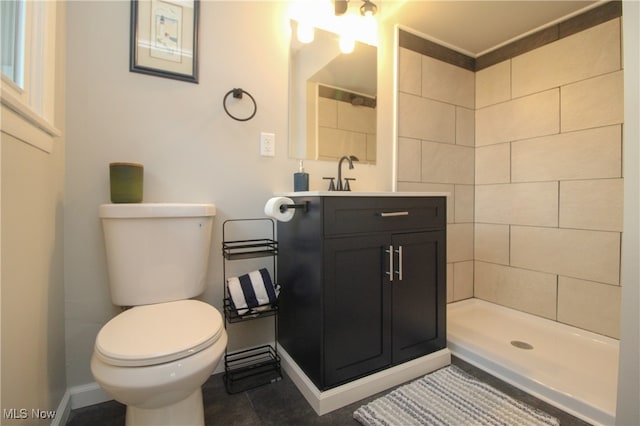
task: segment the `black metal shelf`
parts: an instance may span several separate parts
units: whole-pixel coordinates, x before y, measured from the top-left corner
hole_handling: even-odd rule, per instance
[[[273,304],[260,305],[257,307],[244,314],[239,314],[233,307],[229,298],[228,297],[224,299],[224,311],[226,318],[229,323],[233,323],[251,320],[276,315],[278,311],[278,308],[277,304]]]
[[[281,362],[276,350],[270,345],[265,345],[254,348],[225,355],[225,373],[223,378],[227,392],[231,394],[237,393],[263,385],[267,383],[272,383],[282,378],[281,367]]]
[[[278,246],[276,241],[272,239],[253,239],[247,240],[227,241],[223,242],[223,254],[226,260],[236,260],[272,256],[276,256],[278,252]]]
[[[274,317],[274,345],[265,345],[232,353],[225,351],[225,373],[223,378],[227,392],[231,394],[239,392],[276,381],[282,379],[280,360],[277,349],[278,338],[277,333],[278,307],[277,303],[257,306],[246,313],[241,315],[233,308],[227,290],[227,261],[243,260],[257,258],[272,257],[273,282],[277,284],[276,258],[278,251],[278,244],[275,238],[275,222],[268,218],[258,218],[256,219],[238,219],[228,220],[223,223],[222,253],[224,258],[223,265],[224,293],[223,303],[224,307],[225,327],[230,324],[268,317]],[[262,238],[250,239],[228,239],[229,234],[247,233],[243,228],[234,228],[234,225],[247,225],[251,222],[258,227],[257,236]]]

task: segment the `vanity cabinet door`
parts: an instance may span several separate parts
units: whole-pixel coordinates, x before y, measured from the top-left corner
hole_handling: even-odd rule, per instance
[[[378,235],[326,239],[324,251],[324,353],[325,359],[324,386],[329,387],[353,379],[383,368],[391,364],[391,338],[390,305],[391,287],[385,272],[388,268],[388,254],[384,253],[384,249],[389,247],[390,235]]]
[[[442,197],[336,197],[294,197],[296,203],[309,202],[307,211],[296,213],[290,222],[278,223],[278,272],[282,287],[279,304],[278,337],[283,347],[316,386],[323,391],[446,347],[446,199]],[[392,263],[394,272],[392,276],[387,275]],[[399,275],[399,265],[402,265],[402,280]],[[402,255],[396,252],[402,246]]]
[[[392,361],[394,365],[435,351],[446,347],[446,314],[445,310],[446,298],[446,287],[445,276],[446,262],[445,231],[440,231],[393,234],[393,245],[396,257],[394,278],[392,282],[392,339],[393,354]]]

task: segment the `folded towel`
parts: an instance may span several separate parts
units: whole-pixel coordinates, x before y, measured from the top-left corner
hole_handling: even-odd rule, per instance
[[[268,307],[260,306],[276,303],[279,292],[279,286],[274,286],[267,268],[263,268],[238,277],[231,277],[227,279],[227,286],[230,298],[232,308],[236,310],[239,315],[243,315],[251,311],[258,311]]]

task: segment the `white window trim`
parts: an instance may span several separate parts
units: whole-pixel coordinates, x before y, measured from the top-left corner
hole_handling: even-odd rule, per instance
[[[62,135],[59,130],[31,108],[13,95],[3,86],[1,90],[2,116],[1,123],[3,132],[46,152],[51,153],[53,149],[53,139]]]
[[[48,153],[52,152],[55,138],[61,136],[61,131],[53,125],[55,84],[55,66],[56,14],[57,2],[40,1],[26,3],[33,8],[27,11],[26,45],[30,47],[25,54],[25,90],[23,90],[3,75],[0,87],[1,119],[1,131]]]

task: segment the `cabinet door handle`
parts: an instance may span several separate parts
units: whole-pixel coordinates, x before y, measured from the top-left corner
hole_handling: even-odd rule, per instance
[[[402,246],[400,245],[397,250],[394,251],[399,254],[398,255],[398,271],[395,272],[399,275],[398,276],[399,280],[402,281],[403,279],[403,255]]]
[[[394,269],[394,252],[393,247],[391,244],[388,249],[384,252],[389,254],[389,271],[384,273],[389,276],[389,281],[391,282],[393,281]]]
[[[378,214],[382,217],[389,217],[408,216],[410,212],[406,211],[398,211],[396,212],[382,212]]]

